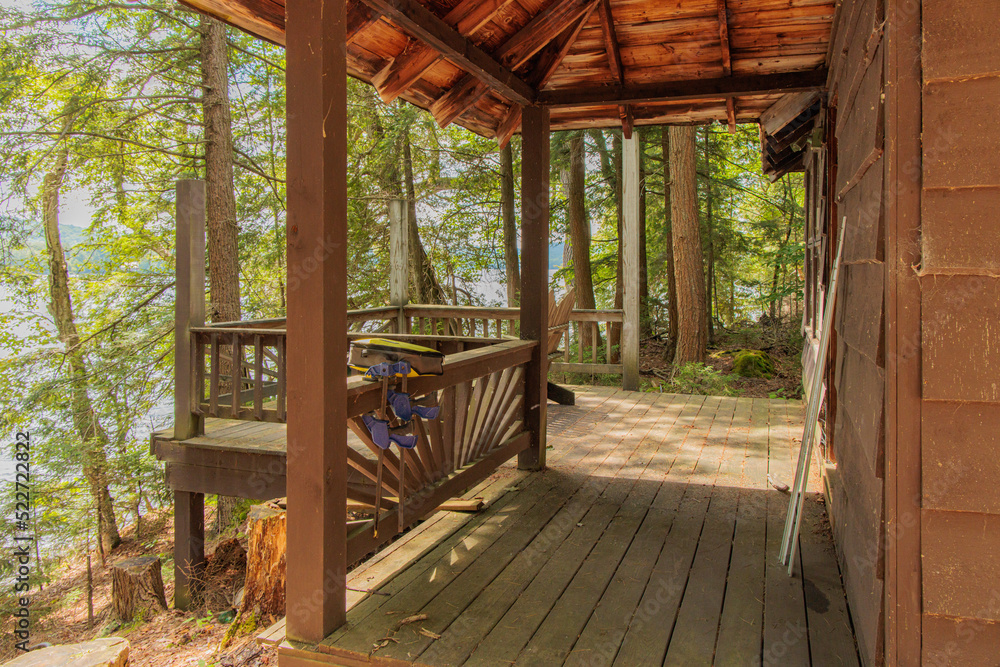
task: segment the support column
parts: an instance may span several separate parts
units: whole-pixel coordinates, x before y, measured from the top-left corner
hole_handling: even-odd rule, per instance
[[[521,339],[539,341],[527,369],[525,383],[526,426],[531,434],[531,446],[519,454],[518,465],[520,469],[540,470],[545,468],[547,412],[547,379],[548,361],[546,353],[548,324],[549,177],[550,144],[549,127],[549,109],[537,106],[525,106],[522,115],[522,167],[521,190],[522,221],[520,328]]]
[[[182,180],[176,184],[176,258],[175,345],[174,440],[186,440],[204,432],[204,419],[192,412],[194,384],[193,372],[194,364],[190,328],[205,324],[205,271],[206,227],[205,182],[198,180]]]
[[[390,305],[395,306],[399,309],[396,328],[396,333],[406,333],[406,323],[403,309],[408,303],[408,277],[409,241],[408,216],[409,210],[408,201],[401,199],[392,199],[389,203],[390,237]]]
[[[624,304],[624,320],[622,330],[621,357],[623,365],[623,390],[638,390],[640,385],[639,380],[639,368],[640,294],[639,290],[640,250],[640,192],[639,174],[640,166],[639,140],[636,134],[623,140],[622,168],[623,172],[623,240]]]
[[[174,490],[174,574],[175,578],[174,605],[176,609],[186,610],[190,608],[197,598],[199,592],[193,583],[200,579],[200,572],[205,564],[205,549],[204,494]]]
[[[347,87],[345,24],[345,0],[297,0],[286,7],[287,61],[287,190],[288,212],[287,253],[288,287],[287,310],[288,343],[287,354],[287,591],[286,630],[289,639],[316,644],[346,621],[346,491],[347,219],[346,99]]]

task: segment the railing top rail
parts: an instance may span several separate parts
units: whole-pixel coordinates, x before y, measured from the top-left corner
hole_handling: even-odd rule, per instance
[[[415,395],[428,393],[490,374],[503,369],[527,363],[538,341],[511,340],[476,349],[448,355],[444,361],[444,373],[439,376],[423,376],[408,380],[407,391]],[[348,417],[356,416],[376,409],[382,397],[381,390],[381,383],[366,381],[362,376],[351,376],[347,381]]]
[[[226,327],[218,326],[204,326],[200,327],[190,327],[191,333],[216,334],[234,334],[287,336],[287,330],[283,328],[259,328],[239,326],[230,326]]]
[[[210,323],[198,328],[223,329],[239,328],[243,329],[258,328],[273,329],[282,328],[286,323],[286,318],[282,317],[280,318],[272,318],[252,320]]]

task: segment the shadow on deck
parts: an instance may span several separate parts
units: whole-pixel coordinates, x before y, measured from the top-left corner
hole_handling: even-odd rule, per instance
[[[566,665],[858,665],[858,658],[832,540],[816,482],[806,508],[799,548],[800,573],[790,579],[777,560],[788,496],[769,487],[767,475],[790,481],[793,471],[791,459],[802,426],[802,405],[787,401],[645,394],[579,386],[576,407],[550,406],[548,471],[523,474],[507,464],[465,496],[483,496],[490,507],[475,516],[441,511],[359,566],[351,573],[348,624],[317,646],[280,644],[281,664]]]

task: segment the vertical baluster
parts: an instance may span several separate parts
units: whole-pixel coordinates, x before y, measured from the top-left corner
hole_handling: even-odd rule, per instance
[[[575,324],[577,347],[577,353],[578,363],[584,363],[584,343],[582,333],[583,335],[583,323],[577,321]]]
[[[213,332],[211,335],[210,370],[210,385],[209,389],[210,399],[210,405],[209,414],[214,417],[218,416],[219,385],[220,381],[220,367],[221,363],[218,334]]]
[[[599,364],[599,351],[598,347],[599,343],[599,330],[597,322],[592,322],[587,325],[591,327],[592,333],[592,359],[594,364]]]
[[[496,332],[496,337],[499,339],[503,337],[502,326],[502,320],[498,318],[495,320]]]
[[[263,372],[264,368],[263,364],[264,352],[263,337],[259,334],[254,334],[255,374],[253,386],[254,388],[254,415],[257,420],[263,420]]]
[[[231,386],[232,396],[231,407],[233,419],[240,419],[240,413],[242,386],[242,350],[240,334],[234,332],[232,342],[232,373]]]
[[[205,387],[205,362],[206,346],[202,334],[192,334],[194,353],[191,360],[192,364],[192,377],[193,385],[191,395],[191,412],[199,415],[203,415],[204,411],[202,407],[206,400]]]
[[[277,385],[276,408],[278,421],[284,423],[286,420],[286,335],[279,335],[276,343],[277,369]]]
[[[439,322],[439,318],[431,318],[431,331],[432,335],[438,335]]]
[[[611,322],[605,322],[605,342],[606,340],[605,355],[606,363],[611,364],[612,362],[612,353],[611,349],[610,340]]]

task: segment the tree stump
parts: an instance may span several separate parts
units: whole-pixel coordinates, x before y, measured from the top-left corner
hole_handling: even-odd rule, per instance
[[[265,503],[251,508],[248,519],[248,533],[249,543],[246,581],[240,610],[242,616],[251,611],[259,621],[268,617],[282,617],[285,613],[286,545],[286,511],[276,503]]]
[[[246,580],[237,616],[227,632],[222,644],[223,649],[236,637],[248,634],[263,625],[268,624],[285,615],[286,545],[286,512],[283,501],[274,501],[251,507],[248,518],[248,548]]]
[[[161,562],[157,556],[144,556],[123,560],[113,565],[111,570],[112,582],[112,605],[115,614],[120,621],[127,623],[138,617],[147,618],[167,609],[163,583],[161,573]]]

